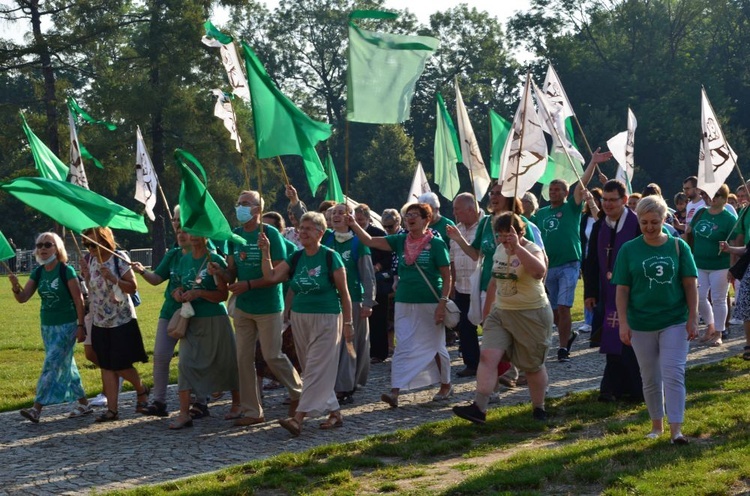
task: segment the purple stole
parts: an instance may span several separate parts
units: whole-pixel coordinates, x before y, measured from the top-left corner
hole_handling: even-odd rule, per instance
[[[619,337],[619,321],[616,306],[616,285],[612,284],[609,280],[614,269],[615,261],[618,253],[623,244],[635,238],[638,231],[638,223],[636,215],[626,208],[617,224],[622,224],[621,229],[615,234],[616,225],[614,229],[609,227],[603,220],[598,235],[598,254],[600,294],[604,304],[604,310],[603,323],[600,344],[600,353],[621,355],[623,345]]]

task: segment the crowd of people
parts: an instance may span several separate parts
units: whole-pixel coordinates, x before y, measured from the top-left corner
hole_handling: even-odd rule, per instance
[[[690,342],[696,338],[710,346],[722,346],[731,314],[729,287],[734,283],[737,294],[734,318],[744,323],[746,343],[742,357],[750,361],[750,277],[743,277],[750,254],[744,245],[750,226],[747,184],[733,192],[724,184],[711,197],[697,188],[697,177],[687,177],[669,209],[658,185],[650,183],[642,192],[629,194],[624,183],[598,175],[602,188],[588,188],[598,166],[612,156],[597,150],[575,186],[555,178],[548,187],[549,204],[541,208],[531,191],[512,199],[503,195],[501,183],[490,188],[486,214],[472,193],[460,193],[452,203],[455,222],[441,214],[438,195],[427,192],[400,210],[386,209],[375,226],[369,207],[323,202],[317,211],[309,211],[292,185],[287,186],[289,228],[280,213],[264,211],[264,200],[257,191],[242,191],[237,199],[235,239],[221,248],[208,239],[183,232],[178,206],[172,220],[177,242],[151,271],[119,249],[111,230],[99,226],[82,233],[87,255],[80,260],[80,277],[70,264],[62,238],[52,232],[38,235],[34,252],[39,265],[23,288],[14,274],[9,277],[16,301],[26,303],[37,290],[41,298],[41,329],[46,355],[33,406],[20,414],[36,424],[45,405],[76,401],[71,418],[93,413],[72,354],[77,341],[83,343],[86,358],[100,368],[106,410],[94,418],[99,423],[119,420],[118,396],[123,380],[131,383],[137,395],[136,414],[169,417],[167,394],[170,362],[179,343],[178,410],[167,427],[174,430],[192,427],[195,420],[210,415],[208,401],[229,391],[232,405],[223,417],[238,427],[266,423],[262,400],[263,377],[270,377],[287,391],[288,416],[277,420],[291,435],[300,436],[306,418],[328,415],[318,428],[334,429],[344,425],[342,406],[354,403],[357,390],[367,384],[370,368],[390,359],[391,387],[380,399],[391,408],[398,408],[401,391],[434,386],[433,402],[451,401],[453,382],[448,348],[456,339],[464,366],[455,376],[477,379],[473,402],[452,408],[456,416],[483,425],[494,393],[500,388],[528,384],[534,420],[546,421],[545,396],[549,382],[545,362],[555,340],[558,362],[569,362],[578,331],[573,329],[571,313],[579,280],[583,283],[585,322],[580,328],[605,357],[598,401],[645,402],[652,422],[649,438],[662,436],[666,414],[672,443],[684,445],[685,371]],[[156,328],[152,389],[143,383],[134,364],[148,361],[136,313],[139,297],[135,272],[151,285],[167,284]],[[445,327],[457,312],[455,331]],[[706,330],[699,336],[699,318]]]

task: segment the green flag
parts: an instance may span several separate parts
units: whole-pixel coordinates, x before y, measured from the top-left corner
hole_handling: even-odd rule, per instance
[[[98,226],[130,230],[144,233],[149,232],[142,216],[94,192],[71,183],[52,179],[33,177],[22,177],[0,184],[0,189],[6,191],[24,203],[50,217],[60,224],[74,231],[78,232]]]
[[[68,107],[73,114],[78,118],[82,119],[86,122],[96,125],[101,125],[107,128],[108,130],[113,131],[117,129],[116,125],[112,123],[107,121],[99,120],[93,118],[85,111],[78,105],[74,98],[68,96],[67,103]]]
[[[204,38],[211,40],[215,40],[219,45],[223,45],[227,44],[232,43],[233,39],[232,36],[226,34],[221,32],[214,26],[210,20],[207,20],[204,24],[205,34]]]
[[[11,246],[2,232],[0,232],[0,261],[4,261],[9,259],[15,257],[15,252]]]
[[[439,42],[436,38],[425,36],[409,36],[369,31],[359,28],[350,20],[347,80],[347,120],[354,122],[375,123],[401,123],[409,118],[411,102],[415,91],[415,85],[423,71],[427,59],[437,47]],[[355,11],[349,18],[394,18],[396,15],[377,11]]]
[[[460,190],[460,183],[456,167],[457,163],[462,162],[462,157],[456,131],[451,118],[447,111],[441,94],[437,92],[436,117],[436,128],[434,146],[434,179],[439,188],[440,194],[449,200],[453,200]]]
[[[231,240],[241,246],[245,245],[245,239],[232,232],[232,228],[222,212],[208,191],[205,185],[191,169],[190,165],[198,168],[202,173],[205,180],[205,171],[196,158],[187,151],[180,149],[176,149],[174,154],[175,160],[179,167],[182,178],[182,182],[179,195],[180,217],[182,228],[187,233],[217,241]]]
[[[65,181],[68,175],[69,167],[62,162],[33,132],[29,127],[23,114],[24,113],[20,113],[24,131],[28,139],[36,167],[41,177],[61,181]]]
[[[243,41],[245,63],[250,89],[258,159],[269,158],[282,155],[298,155],[302,157],[308,183],[314,196],[320,184],[327,178],[315,147],[321,141],[328,139],[332,134],[330,125],[325,123],[313,120],[296,107],[291,101],[278,90],[266,72],[262,64],[250,47]]]
[[[342,204],[345,201],[341,186],[339,181],[330,151],[328,151],[325,161],[325,169],[328,179],[328,187],[325,200],[332,200]]]
[[[503,148],[511,128],[511,123],[495,112],[490,109],[491,135],[491,148],[490,171],[490,177],[497,180],[501,175],[500,167]]]

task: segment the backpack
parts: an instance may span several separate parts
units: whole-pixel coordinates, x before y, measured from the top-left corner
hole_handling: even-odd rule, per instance
[[[326,252],[326,263],[328,270],[328,278],[331,283],[335,288],[332,265],[333,265],[333,250],[325,246]],[[289,280],[292,279],[298,263],[305,249],[300,249],[295,252],[292,256],[290,263]]]
[[[351,251],[352,253],[352,258],[356,267],[358,267],[359,251],[359,246],[360,242],[359,238],[355,235],[352,239]],[[333,242],[335,238],[333,231],[327,231],[322,240],[321,239],[321,244],[330,248],[333,248]]]
[[[134,294],[129,295],[135,308],[141,304],[141,299],[138,290]],[[123,275],[120,271],[118,259],[119,257],[115,254],[113,254],[115,268],[118,275],[119,276]]]

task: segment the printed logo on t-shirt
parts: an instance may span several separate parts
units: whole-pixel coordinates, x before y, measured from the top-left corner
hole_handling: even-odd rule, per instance
[[[43,295],[46,297],[42,299],[42,309],[50,309],[55,307],[60,299],[57,292],[60,286],[60,277],[56,277],[51,281],[47,281],[41,278],[38,290],[39,296]]]
[[[302,294],[308,294],[320,289],[320,285],[318,284],[317,279],[320,278],[322,271],[322,267],[319,265],[313,268],[309,268],[304,264],[300,269],[298,278],[295,273],[293,281],[293,289],[295,293]]]
[[[707,238],[711,235],[712,231],[719,227],[707,220],[699,220],[695,227],[695,234],[705,238]]]
[[[350,261],[352,256],[351,254],[351,250],[346,250],[340,254],[343,260],[348,262],[349,261]]]
[[[545,219],[543,225],[544,229],[549,233],[557,230],[560,226],[560,221],[558,217],[551,216]]]
[[[654,256],[644,260],[643,263],[644,275],[649,281],[649,288],[651,288],[653,283],[660,284],[671,284],[676,274],[674,261],[671,257]]]

